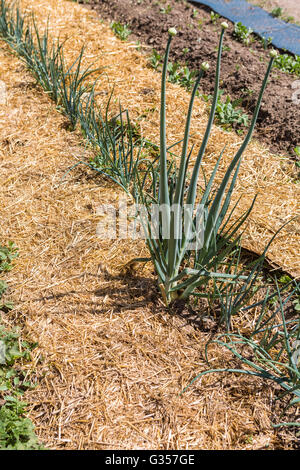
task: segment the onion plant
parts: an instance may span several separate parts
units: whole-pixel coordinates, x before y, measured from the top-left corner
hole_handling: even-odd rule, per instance
[[[277,230],[266,246],[262,254],[256,259],[248,264],[241,260],[242,248],[240,239],[236,249],[231,252],[226,263],[224,263],[224,272],[228,274],[234,274],[236,277],[229,282],[227,279],[219,280],[215,277],[212,281],[212,285],[207,297],[211,310],[219,311],[219,323],[225,324],[228,332],[231,328],[231,321],[233,316],[237,314],[250,303],[253,296],[260,290],[264,288],[263,284],[259,282],[265,259],[268,249],[277,235],[290,221],[288,221]]]
[[[84,53],[84,46],[81,50],[78,56],[71,66],[67,66],[64,58],[63,45],[59,40],[51,43],[49,36],[48,25],[41,36],[33,16],[31,17],[32,25],[26,21],[19,8],[8,7],[5,0],[1,0],[0,6],[1,10],[0,15],[0,33],[3,38],[16,52],[25,63],[27,67],[41,86],[58,105],[59,109],[69,118],[72,130],[76,127],[79,115],[79,110],[82,98],[85,93],[89,91],[89,87],[86,83],[87,78],[96,71],[90,68],[82,69],[82,61]]]
[[[8,7],[5,0],[1,0],[0,29],[1,36],[6,40],[12,44],[10,45],[16,45],[22,43],[24,32],[24,18],[21,14],[19,8],[16,8],[15,11],[9,6]]]
[[[28,28],[22,44],[20,48],[19,54],[36,80],[42,87],[52,100],[58,103],[60,99],[60,88],[64,77],[63,64],[61,60],[61,56],[63,45],[59,41],[50,43],[48,26],[41,37],[34,19],[33,18],[33,24],[35,36],[35,43],[31,31],[28,26]]]
[[[136,198],[136,178],[139,171],[141,172],[144,166],[148,166],[151,162],[143,156],[143,152],[144,144],[143,140],[136,135],[135,128],[130,119],[128,110],[122,110],[121,105],[119,108],[119,113],[111,117],[109,112],[112,95],[111,93],[104,113],[96,104],[95,99],[94,86],[86,100],[80,106],[79,118],[82,131],[87,140],[95,151],[95,155],[91,161],[91,167],[112,180],[122,188],[127,194]]]
[[[209,347],[213,344],[230,351],[240,362],[243,368],[215,368],[209,369],[197,375],[189,385],[184,389],[183,393],[197,380],[207,374],[219,372],[227,372],[257,376],[274,382],[280,386],[283,392],[280,397],[288,396],[288,403],[284,411],[292,406],[300,404],[300,315],[293,315],[288,321],[285,316],[284,308],[291,300],[300,287],[296,281],[292,281],[280,290],[275,277],[276,290],[271,295],[268,290],[263,300],[247,307],[243,310],[253,310],[260,305],[260,311],[252,332],[247,336],[239,332],[225,333],[220,334],[206,344],[205,351],[206,360],[209,366]],[[278,305],[273,312],[269,309],[270,300],[276,296],[278,300]],[[285,425],[300,426],[300,423],[284,423]],[[292,290],[283,298],[284,291],[288,291],[292,285]]]
[[[91,66],[83,70],[82,69],[82,62],[84,51],[84,46],[79,55],[70,67],[66,68],[62,47],[58,52],[60,60],[60,66],[62,70],[59,88],[60,106],[63,111],[63,113],[67,115],[70,121],[72,129],[75,129],[79,117],[81,101],[84,94],[90,91],[90,87],[85,83],[87,78],[92,74],[98,70],[96,69],[92,69]]]
[[[213,100],[206,130],[193,167],[189,168],[190,159],[193,149],[189,150],[189,138],[191,119],[194,101],[201,79],[208,67],[208,63],[203,63],[192,92],[186,122],[179,168],[173,175],[171,184],[167,158],[166,127],[166,84],[169,52],[172,40],[176,33],[176,29],[170,28],[162,72],[160,120],[160,142],[159,189],[149,200],[143,190],[143,184],[140,184],[140,196],[147,209],[147,217],[142,213],[141,219],[146,235],[146,239],[153,263],[158,276],[159,284],[164,300],[167,305],[175,299],[186,299],[197,291],[198,295],[206,296],[207,285],[213,280],[231,282],[236,279],[247,279],[247,276],[225,272],[221,269],[229,254],[235,250],[240,240],[239,230],[251,212],[254,202],[248,210],[234,222],[229,206],[239,171],[242,156],[252,136],[260,108],[262,99],[276,54],[271,50],[271,58],[261,88],[251,124],[243,143],[230,163],[220,184],[215,192],[213,185],[223,152],[220,156],[202,194],[198,190],[198,182],[201,165],[211,131],[215,115],[219,88],[223,36],[228,26],[224,21],[221,32],[218,52]],[[195,213],[198,202],[202,210],[201,230],[197,226],[199,219]],[[158,218],[154,225],[151,221],[153,217],[153,203],[158,209]],[[190,249],[190,242],[195,242],[193,250]],[[191,177],[187,175],[191,170]]]
[[[17,6],[15,9],[7,7],[4,0],[1,0],[0,31],[2,37],[18,55],[33,75],[36,80],[55,102],[59,102],[59,88],[63,75],[63,70],[60,58],[60,52],[63,46],[59,41],[50,43],[48,25],[43,34],[40,34],[33,16],[31,17],[32,25],[25,21],[25,18]]]

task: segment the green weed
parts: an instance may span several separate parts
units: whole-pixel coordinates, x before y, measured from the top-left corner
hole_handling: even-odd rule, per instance
[[[163,14],[167,14],[171,13],[172,9],[171,5],[168,4],[166,7],[160,7],[160,12]]]
[[[224,92],[223,90],[219,90],[216,109],[215,114],[217,123],[227,130],[231,130],[233,126],[236,128],[247,127],[249,123],[249,119],[248,115],[243,112],[239,107],[241,103],[241,99],[231,100],[230,96],[226,97],[225,101],[222,99]],[[211,95],[202,95],[202,98],[206,101],[211,101],[214,97]]]
[[[4,450],[40,450],[44,448],[39,442],[37,436],[35,435],[33,423],[25,416],[27,404],[20,399],[26,390],[34,388],[34,386],[27,378],[19,366],[15,368],[16,362],[24,361],[30,360],[30,352],[36,345],[24,341],[20,341],[20,334],[16,331],[8,331],[0,324],[0,343],[5,349],[5,363],[0,365],[0,398],[3,403],[0,409],[0,449]]]
[[[126,41],[131,33],[132,32],[129,28],[128,25],[120,23],[120,22],[113,21],[110,25],[111,28],[116,36],[123,41]]]
[[[271,15],[278,18],[282,16],[283,10],[282,8],[278,7],[276,8],[275,8],[271,11]]]
[[[284,54],[280,54],[276,59],[274,65],[277,68],[284,72],[294,74],[300,76],[300,56],[296,55]]]
[[[19,365],[15,367],[17,362],[30,360],[30,353],[37,344],[31,344],[21,339],[18,330],[12,330],[8,331],[0,322],[0,432],[0,449],[13,450],[42,449],[34,432],[34,427],[31,421],[25,417],[26,403],[19,400],[25,391],[33,387],[33,385],[22,371]],[[14,243],[10,242],[8,245],[0,246],[0,274],[5,273],[11,270],[13,266],[13,262],[19,254]],[[7,288],[6,283],[0,279],[0,310],[9,310],[12,306],[11,302],[1,303],[1,299]]]
[[[233,35],[241,42],[247,45],[249,45],[254,40],[252,35],[253,31],[250,27],[249,29],[240,22],[236,22],[234,26],[234,30]]]
[[[210,18],[212,23],[215,24],[217,23],[217,21],[220,17],[220,15],[219,14],[214,12],[215,11],[211,11],[210,14]]]

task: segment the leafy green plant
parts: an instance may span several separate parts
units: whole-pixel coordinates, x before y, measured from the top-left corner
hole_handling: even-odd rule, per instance
[[[149,57],[149,63],[153,69],[154,68],[156,70],[159,68],[162,62],[162,56],[154,49],[153,49],[150,56]]]
[[[216,109],[216,114],[217,122],[224,127],[231,129],[231,125],[240,126],[248,126],[249,120],[248,115],[243,112],[238,106],[240,104],[240,100],[236,100],[232,101],[231,100],[230,96],[227,96],[225,101],[221,101],[221,96],[218,101]]]
[[[0,273],[7,272],[11,270],[13,266],[13,261],[17,258],[18,254],[18,250],[13,242],[9,242],[8,245],[0,245]],[[3,303],[1,300],[6,291],[8,286],[4,280],[0,279],[0,310],[10,310],[12,307],[12,303],[8,301]]]
[[[262,37],[261,42],[265,50],[271,45],[273,38],[271,37]]]
[[[233,125],[236,128],[247,127],[249,123],[249,118],[247,114],[243,113],[242,109],[238,107],[241,103],[241,99],[231,100],[230,96],[226,97],[225,101],[222,99],[224,92],[223,90],[219,90],[218,94],[217,103],[215,114],[217,123],[227,130],[231,130]],[[208,95],[202,94],[202,98],[207,102],[211,101],[214,97],[212,95]]]
[[[278,18],[282,16],[283,10],[282,8],[278,7],[276,8],[275,8],[271,11],[271,15]]]
[[[128,26],[128,25],[120,23],[120,22],[113,21],[110,26],[116,36],[123,41],[126,41],[131,33],[131,31]]]
[[[24,374],[19,366],[15,367],[16,361],[25,361],[30,359],[30,352],[37,344],[31,344],[21,339],[18,330],[12,330],[9,331],[0,324],[0,399],[1,403],[0,408],[0,449],[9,449],[13,450],[30,449],[42,449],[34,432],[34,427],[31,421],[25,417],[26,403],[19,400],[26,390],[33,387]],[[4,273],[11,270],[15,259],[18,255],[17,247],[11,241],[8,245],[0,246],[0,273]],[[7,287],[6,283],[0,279],[0,301]],[[0,310],[8,308],[8,303],[0,304]]]
[[[217,23],[217,21],[220,17],[220,15],[219,14],[214,12],[215,11],[211,11],[210,14],[210,18],[212,23],[215,24]]]
[[[284,21],[292,23],[295,23],[299,25],[299,22],[295,20],[295,17],[291,16],[287,15],[289,16],[287,16],[283,18],[284,20]]]
[[[34,388],[33,384],[29,382],[25,375],[19,367],[15,369],[15,362],[22,360],[29,360],[31,351],[36,345],[20,340],[20,334],[16,331],[8,331],[0,324],[0,341],[5,350],[5,364],[0,363],[0,395],[1,399],[4,403],[0,408],[0,449],[13,450],[40,450],[44,447],[39,443],[34,431],[34,424],[25,416],[27,404],[20,399],[26,390]]]
[[[187,182],[188,167],[191,151],[188,152],[190,123],[195,96],[201,79],[209,65],[204,63],[198,76],[191,95],[182,147],[179,169],[172,172],[168,169],[166,137],[166,84],[169,52],[172,39],[176,32],[173,27],[169,31],[169,36],[163,65],[161,93],[159,186],[149,200],[143,192],[143,185],[140,185],[140,194],[143,204],[147,207],[148,217],[141,217],[146,236],[147,245],[158,277],[158,283],[164,300],[167,305],[177,298],[185,300],[197,290],[201,289],[201,296],[207,296],[205,291],[211,280],[230,281],[238,278],[242,280],[245,276],[220,271],[221,265],[236,248],[240,239],[237,231],[248,217],[253,205],[234,223],[231,218],[232,212],[228,215],[229,204],[238,174],[242,155],[251,138],[257,118],[263,95],[274,60],[274,53],[272,55],[262,86],[252,121],[245,140],[230,164],[215,194],[212,188],[221,158],[222,153],[199,201],[204,211],[202,221],[202,240],[198,243],[199,230],[194,212],[196,208],[197,184],[200,168],[210,134],[218,102],[221,58],[223,38],[227,23],[222,23],[222,30],[219,45],[213,101],[205,134],[193,168],[191,178]],[[151,212],[154,201],[159,210],[159,217],[155,227],[151,222]],[[196,249],[190,250],[189,243],[196,238]],[[186,267],[187,261],[193,268]]]
[[[177,62],[169,62],[168,65],[168,71],[169,75],[168,80],[172,83],[176,83],[183,87],[189,91],[191,91],[192,88],[195,82],[195,80],[197,76],[197,71],[193,70],[191,70],[186,66],[182,66]]]
[[[283,72],[295,74],[299,76],[300,76],[300,56],[295,55],[295,56],[287,54],[280,54],[276,59],[274,65],[277,68],[283,71]]]
[[[2,272],[6,272],[11,270],[13,266],[13,262],[18,256],[18,250],[14,242],[9,242],[7,246],[5,244],[4,246],[0,245],[0,273]]]
[[[172,83],[176,83],[183,87],[190,92],[195,82],[195,80],[197,75],[197,71],[189,69],[189,67],[185,65],[183,66],[177,62],[168,62],[168,80]],[[155,70],[159,70],[162,65],[162,57],[154,48],[149,58],[149,63]],[[186,53],[190,50],[187,48],[182,52]]]
[[[171,13],[172,9],[171,5],[169,4],[165,7],[160,7],[160,12],[163,14],[167,14]]]
[[[199,13],[199,11],[198,10],[194,8],[192,13],[192,17],[196,19],[198,17]]]
[[[39,442],[34,431],[34,426],[30,419],[24,417],[27,404],[14,397],[7,397],[5,405],[0,408],[0,449],[5,450],[43,450],[44,448]]]
[[[253,41],[253,37],[252,36],[253,30],[250,28],[248,28],[240,22],[238,22],[234,24],[234,30],[233,35],[241,42],[247,45],[248,45]]]

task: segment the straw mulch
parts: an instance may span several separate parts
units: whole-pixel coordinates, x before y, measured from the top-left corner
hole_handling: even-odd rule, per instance
[[[150,266],[123,275],[121,267],[130,259],[145,254],[144,241],[102,240],[96,237],[96,227],[100,220],[97,209],[103,203],[117,204],[121,194],[115,186],[78,167],[66,175],[66,170],[76,162],[89,157],[77,134],[66,131],[65,120],[35,84],[18,60],[1,43],[0,56],[0,77],[7,85],[7,103],[0,108],[1,243],[13,238],[20,250],[20,257],[8,279],[16,308],[5,320],[22,324],[24,333],[40,344],[27,368],[36,370],[38,387],[25,396],[30,403],[30,413],[42,441],[50,448],[63,449],[251,449],[288,447],[291,438],[286,434],[285,445],[271,426],[275,389],[257,379],[212,375],[194,383],[183,396],[178,395],[198,372],[207,368],[203,358],[203,346],[209,337],[209,328],[196,329],[181,318],[169,315],[159,302],[154,278]],[[87,57],[109,67],[105,84],[108,93],[114,81],[118,81],[115,93],[135,116],[158,103],[159,77],[145,67],[145,59],[128,44],[123,44],[113,38],[107,25],[102,24],[90,13],[72,3],[58,1],[26,2],[34,6],[40,19],[49,17],[53,32],[69,36],[70,55],[77,53],[81,39],[88,44]],[[288,183],[288,176],[280,167],[279,160],[254,143],[246,156],[239,187],[244,189],[246,202],[255,191],[262,188],[265,193],[254,214],[247,241],[262,243],[287,216],[294,214],[297,201],[295,185]],[[187,95],[179,87],[169,85],[169,106],[176,118],[170,120],[169,135],[172,141],[180,134]],[[295,257],[297,246],[291,243],[297,238],[296,230],[280,238],[281,258],[273,247],[273,259],[292,270],[296,269]],[[157,109],[142,121],[143,132],[153,140],[157,139]],[[206,161],[211,162],[221,147],[224,134],[215,128]],[[233,365],[232,359],[218,349],[212,351],[213,367]],[[194,130],[203,130],[205,119],[203,105],[199,102],[195,115],[197,119]],[[238,140],[236,136],[225,135],[228,142],[227,161]],[[268,214],[274,215],[274,224],[263,215],[262,204]],[[152,89],[151,98],[140,90]],[[281,192],[286,196],[279,202]]]

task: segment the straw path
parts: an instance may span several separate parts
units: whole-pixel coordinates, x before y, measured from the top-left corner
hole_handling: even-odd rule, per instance
[[[145,254],[144,243],[125,240],[108,241],[96,238],[96,229],[99,219],[96,208],[103,203],[117,204],[121,194],[115,186],[77,167],[63,180],[66,170],[77,161],[89,157],[78,134],[65,131],[65,120],[35,84],[18,59],[1,42],[0,55],[0,77],[7,85],[7,104],[0,107],[0,171],[1,243],[13,238],[20,250],[20,257],[8,279],[16,307],[12,317],[22,311],[24,326],[30,337],[40,343],[32,362],[37,364],[38,388],[25,396],[30,403],[30,415],[43,442],[50,448],[66,449],[155,449],[183,449],[278,448],[283,445],[270,425],[274,389],[257,379],[211,376],[197,382],[181,397],[179,393],[199,371],[206,367],[201,351],[209,333],[195,330],[182,319],[170,316],[159,303],[154,277],[149,265],[127,276],[120,274],[120,266],[130,259]],[[103,67],[110,64],[109,83],[106,78],[107,92],[116,79],[123,80],[115,92],[135,116],[158,103],[159,77],[144,66],[146,60],[129,45],[113,40],[107,25],[101,24],[88,12],[73,3],[36,1],[26,4],[35,7],[41,22],[50,12],[50,25],[62,34],[69,34],[70,57],[78,53],[79,37],[88,44],[87,56],[92,62],[97,56]],[[261,175],[257,172],[253,175],[250,156],[256,154],[262,168],[267,168],[271,157],[266,150],[253,145],[244,164],[243,175],[249,179],[246,196],[255,191],[254,180],[260,188]],[[179,121],[183,122],[182,110],[186,108],[186,93],[176,86],[169,86],[169,104]],[[278,183],[277,191],[294,191],[284,172],[274,163],[272,180]],[[157,140],[157,110],[142,122],[143,133]],[[214,159],[222,144],[220,131],[214,128],[214,135],[209,149],[208,162]],[[195,113],[197,129],[203,130],[205,123],[203,105],[199,102]],[[222,367],[228,359],[222,350],[213,352],[213,364]],[[284,209],[280,204],[272,209],[278,219],[287,217],[280,209],[294,212],[295,205],[286,204]],[[168,135],[175,140],[181,129],[172,118]],[[262,231],[267,239],[274,229],[273,223],[266,225],[261,212]],[[227,134],[230,149],[236,148],[238,138]],[[152,98],[138,92],[145,87],[153,89]],[[108,52],[117,52],[118,61],[112,64]],[[279,185],[280,176],[287,182]],[[132,76],[133,62],[137,72]],[[258,230],[253,217],[253,229]],[[280,242],[284,252],[284,238]]]

